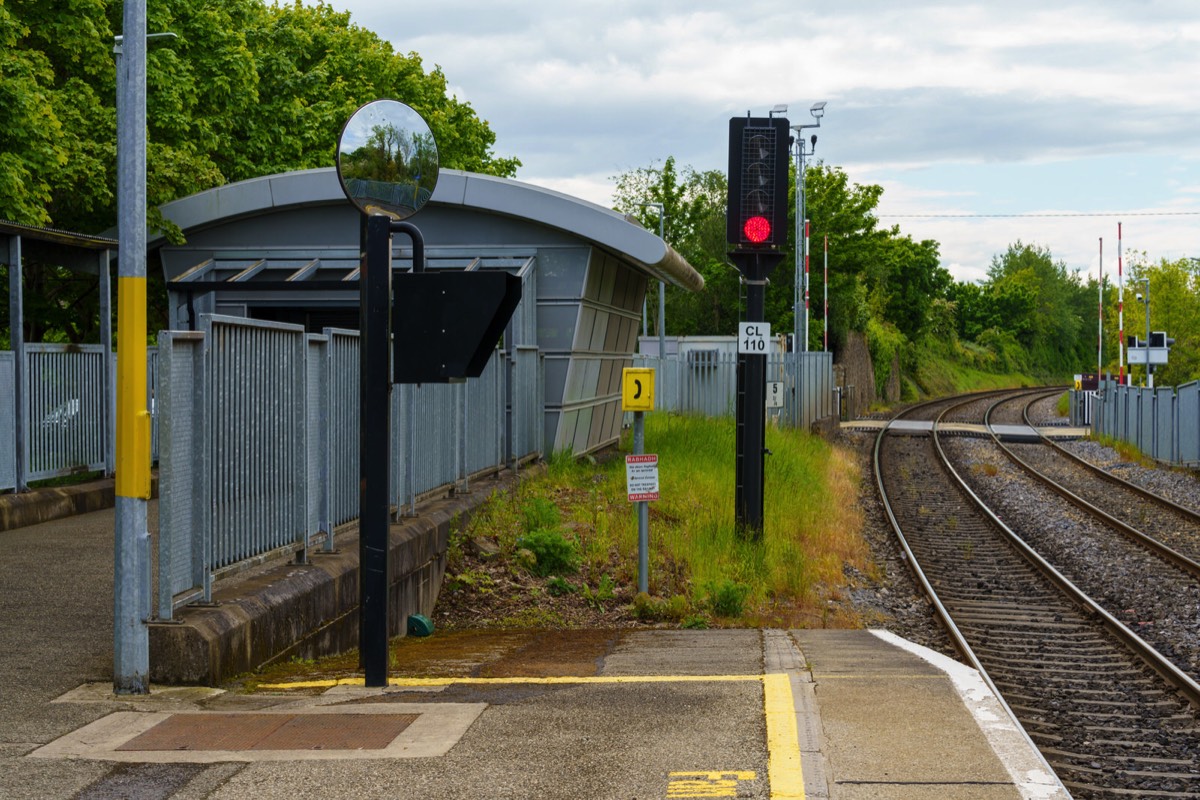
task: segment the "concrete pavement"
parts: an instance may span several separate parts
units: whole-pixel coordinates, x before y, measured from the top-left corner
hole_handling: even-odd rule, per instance
[[[442,680],[397,679],[384,691],[352,687],[271,689],[248,695],[187,687],[156,691],[148,698],[112,697],[112,511],[105,511],[0,533],[0,781],[0,796],[7,798],[345,798],[526,798],[831,797],[837,800],[955,798],[970,800],[1066,797],[965,667],[939,662],[936,654],[864,631],[646,630],[555,634],[554,644],[533,634],[503,647],[491,643],[425,662],[420,672]],[[232,750],[212,738],[267,724],[272,731],[284,730],[309,727],[288,741],[302,750],[256,750],[248,738]],[[363,719],[400,730],[365,760],[355,743],[374,731]],[[317,714],[340,727],[311,728]],[[427,647],[436,637],[404,646]]]

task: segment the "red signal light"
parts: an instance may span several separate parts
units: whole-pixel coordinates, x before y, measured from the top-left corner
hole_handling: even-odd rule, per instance
[[[743,231],[747,240],[753,243],[761,243],[769,239],[771,232],[771,225],[769,220],[763,216],[752,216],[746,220],[743,226]]]

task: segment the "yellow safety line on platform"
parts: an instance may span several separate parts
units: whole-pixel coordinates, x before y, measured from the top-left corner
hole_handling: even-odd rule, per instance
[[[763,684],[768,756],[768,774],[772,800],[804,800],[805,794],[794,702],[788,674],[777,673],[768,675],[630,676],[585,676],[479,678],[475,677],[419,678],[389,678],[388,686],[417,688],[459,685],[587,685],[696,682],[736,682],[759,681]],[[332,688],[338,686],[364,686],[364,678],[356,677],[331,680],[309,681],[258,685],[259,690]]]
[[[425,687],[448,686],[459,684],[485,685],[526,684],[556,685],[585,684],[712,682],[732,682],[761,681],[763,676],[755,675],[653,676],[578,676],[482,678],[474,677],[418,678],[389,678],[388,685],[398,687]],[[257,688],[273,690],[329,688],[340,686],[364,686],[364,679],[360,677],[331,680],[306,681],[272,684],[259,684]]]
[[[772,800],[803,800],[805,795],[795,710],[789,675],[784,674],[763,675],[764,695],[764,705],[767,733],[768,761],[768,776]]]

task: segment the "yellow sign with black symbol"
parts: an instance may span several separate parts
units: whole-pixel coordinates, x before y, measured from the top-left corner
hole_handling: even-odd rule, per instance
[[[654,407],[654,388],[655,380],[653,368],[624,368],[622,375],[622,411],[652,411]]]

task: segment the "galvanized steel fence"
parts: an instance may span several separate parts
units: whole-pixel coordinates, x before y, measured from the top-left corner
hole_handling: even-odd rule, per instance
[[[17,401],[15,387],[15,354],[11,352],[0,352],[0,489],[15,488],[17,480],[16,423]]]
[[[663,358],[640,355],[634,356],[634,366],[655,368],[655,401],[657,409],[708,416],[734,416],[736,409],[737,387],[737,354],[707,350],[697,350]],[[781,385],[782,406],[768,409],[768,417],[782,425],[809,430],[814,421],[837,414],[831,353],[822,352],[772,354],[767,356],[766,382]]]
[[[160,530],[158,560],[158,617],[169,620],[178,606],[197,599],[210,600],[214,576],[281,551],[294,551],[302,561],[312,545],[332,549],[334,528],[357,518],[359,497],[359,333],[326,328],[321,335],[309,335],[299,326],[201,314],[200,331],[160,333]],[[507,360],[498,352],[479,378],[460,383],[393,387],[390,493],[396,509],[413,508],[421,495],[450,486],[465,487],[471,476],[541,452],[541,383],[511,386],[514,432],[505,442]],[[538,352],[517,355],[516,364],[537,365]],[[528,424],[535,413],[539,424]]]
[[[103,345],[95,344],[25,343],[20,394],[16,388],[16,354],[9,352],[0,353],[0,490],[14,489],[29,482],[85,471],[112,472],[114,459],[113,387],[109,376],[115,374],[115,354],[106,354]],[[157,433],[155,423],[153,389],[157,362],[155,348],[148,348],[149,387],[148,405],[152,413],[152,458],[157,458]],[[17,441],[18,419],[23,420],[21,442]]]
[[[1193,382],[1177,387],[1152,388],[1119,386],[1110,381],[1104,381],[1092,404],[1092,432],[1132,444],[1145,454],[1157,460],[1173,464],[1200,465],[1200,382]]]

